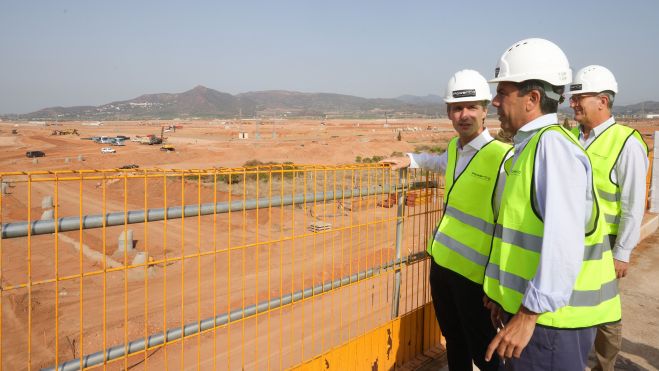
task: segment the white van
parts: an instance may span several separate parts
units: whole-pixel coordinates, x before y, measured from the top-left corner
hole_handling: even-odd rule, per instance
[[[101,148],[101,153],[116,153],[116,150],[110,147],[105,147]]]

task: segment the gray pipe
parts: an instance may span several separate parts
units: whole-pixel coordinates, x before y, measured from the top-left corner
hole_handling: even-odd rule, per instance
[[[334,192],[320,192],[315,194],[313,193],[299,194],[295,196],[290,196],[231,201],[231,202],[208,203],[199,205],[191,205],[162,208],[143,210],[136,210],[125,212],[115,212],[106,214],[104,219],[102,214],[82,216],[82,229],[100,228],[104,226],[115,226],[129,224],[141,223],[145,221],[160,221],[166,219],[177,219],[183,217],[193,217],[199,215],[210,215],[216,213],[223,213],[262,208],[266,208],[272,205],[289,205],[307,202],[321,201],[335,198]],[[31,230],[30,234],[35,235],[55,233],[55,220],[38,220],[40,221],[7,223],[2,225],[2,238],[24,237],[28,235],[28,226]],[[379,187],[366,188],[337,192],[336,198],[386,193],[390,187]],[[61,232],[79,230],[81,226],[81,217],[64,217],[57,219],[57,230]]]
[[[389,193],[396,192],[396,187],[388,186],[372,186],[364,188],[344,191],[298,194],[294,196],[275,197],[236,201],[172,207],[166,209],[160,208],[133,211],[108,213],[106,214],[86,215],[82,217],[63,217],[56,220],[41,220],[30,222],[26,221],[2,224],[1,238],[3,239],[28,236],[28,230],[30,235],[37,235],[54,233],[56,229],[60,232],[72,231],[81,229],[81,219],[82,221],[82,229],[100,228],[104,226],[114,226],[139,223],[146,221],[156,221],[201,215],[211,215],[215,213],[224,213],[261,208],[305,203],[354,197]],[[419,182],[414,185],[420,188],[430,187],[424,182]]]
[[[82,363],[80,358],[64,362],[54,367],[42,369],[46,370],[71,371],[80,369],[81,363],[83,368],[101,364],[105,361],[109,361],[142,351],[148,348],[161,345],[167,342],[191,336],[200,332],[221,326],[240,319],[245,319],[266,311],[276,309],[282,306],[297,302],[315,295],[333,290],[365,279],[404,263],[411,264],[425,258],[425,252],[412,254],[404,258],[396,259],[383,265],[323,284],[312,287],[265,302],[249,306],[243,309],[237,309],[230,312],[179,327],[168,330],[164,333],[153,334],[144,339],[135,340],[123,345],[116,346],[82,357]]]

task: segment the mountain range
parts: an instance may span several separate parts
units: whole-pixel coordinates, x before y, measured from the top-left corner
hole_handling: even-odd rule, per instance
[[[202,86],[198,86],[190,90],[180,93],[145,94],[133,99],[113,102],[97,106],[52,107],[21,115],[13,115],[8,118],[28,120],[125,120],[148,119],[197,118],[235,118],[268,117],[334,117],[381,118],[385,116],[392,117],[435,117],[447,113],[441,96],[435,95],[420,96],[406,95],[389,99],[376,98],[372,99],[348,95],[328,93],[311,93],[277,90],[250,92],[233,95]],[[637,115],[643,112],[659,112],[659,102],[646,102],[625,106],[614,106],[614,114]]]

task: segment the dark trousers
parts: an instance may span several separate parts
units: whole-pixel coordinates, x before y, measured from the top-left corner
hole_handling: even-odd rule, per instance
[[[595,337],[596,327],[581,329],[560,329],[536,326],[531,339],[519,358],[507,359],[503,368],[504,370],[521,371],[581,371],[585,369],[589,352],[593,345]]]
[[[482,371],[498,369],[499,361],[496,355],[489,362],[485,362],[484,358],[487,347],[496,334],[491,322],[489,310],[485,308],[482,301],[484,294],[481,286],[448,269],[441,267],[432,260],[429,278],[434,308],[439,325],[446,340],[448,366],[451,371],[472,370],[472,361]]]

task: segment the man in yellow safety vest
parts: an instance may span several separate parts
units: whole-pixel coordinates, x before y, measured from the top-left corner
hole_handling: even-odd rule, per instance
[[[484,126],[488,103],[492,100],[489,86],[484,77],[474,70],[460,70],[449,79],[445,97],[448,115],[458,136],[450,141],[446,152],[440,155],[428,154],[409,154],[403,158],[391,158],[382,161],[393,164],[392,169],[406,167],[427,169],[445,174],[445,198],[444,213],[428,246],[428,253],[432,256],[429,277],[433,302],[437,319],[446,339],[447,354],[449,369],[453,371],[472,370],[472,361],[482,370],[498,370],[498,359],[485,360],[485,349],[496,333],[490,322],[489,312],[482,304],[482,285],[489,254],[499,201],[505,179],[504,160],[510,156],[511,146],[494,139]]]
[[[597,325],[620,320],[620,303],[610,249],[604,238],[606,231],[592,182],[592,168],[587,155],[571,133],[558,124],[557,107],[563,100],[564,85],[571,83],[572,75],[567,58],[560,48],[548,40],[533,38],[519,41],[505,50],[498,63],[491,83],[497,83],[497,93],[492,102],[497,109],[502,128],[514,135],[514,152],[504,189],[483,286],[494,323],[499,325],[500,330],[487,348],[486,360],[497,353],[509,370],[584,370]]]
[[[639,132],[629,127],[618,124],[612,115],[611,110],[615,96],[618,92],[618,85],[613,73],[603,66],[591,65],[578,70],[570,87],[571,98],[570,105],[574,112],[574,118],[580,125],[572,130],[589,155],[593,167],[594,181],[599,197],[613,254],[615,271],[618,280],[626,275],[631,252],[640,239],[640,228],[645,206],[645,182],[648,165],[647,147]],[[598,326],[595,342],[595,351],[597,358],[597,365],[592,370],[614,370],[615,359],[621,348],[622,342],[622,321]]]

